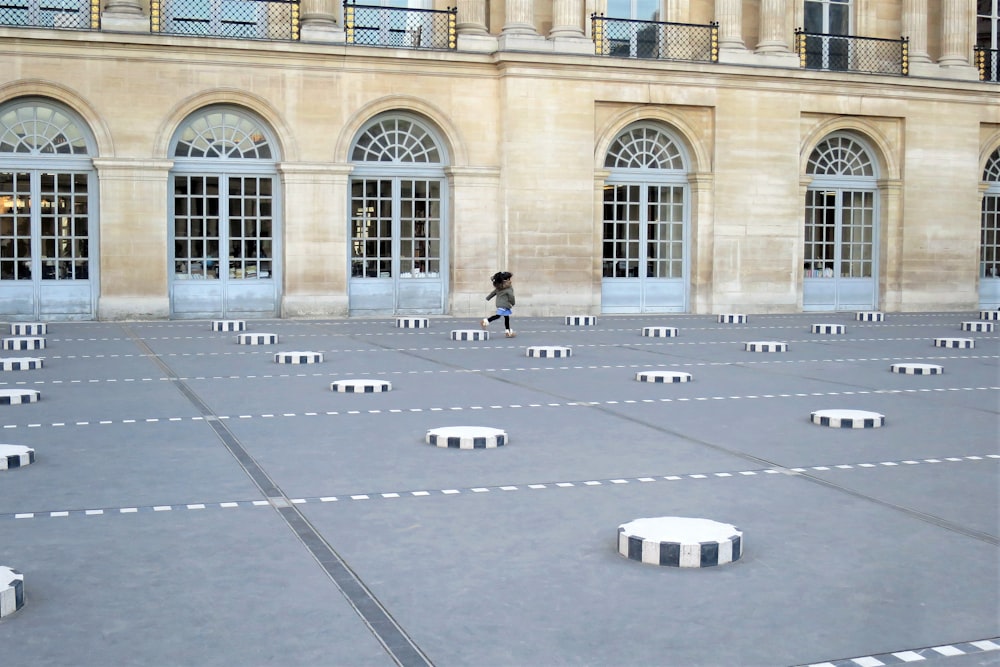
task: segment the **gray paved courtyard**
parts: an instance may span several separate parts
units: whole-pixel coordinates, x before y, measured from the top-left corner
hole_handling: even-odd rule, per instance
[[[212,332],[210,322],[49,323],[45,350],[0,352],[5,357],[41,356],[43,369],[0,372],[0,389],[39,389],[39,403],[0,406],[1,442],[35,448],[36,463],[0,473],[0,564],[24,573],[27,603],[0,621],[0,666],[336,666],[761,665],[1000,664],[1000,370],[1000,332],[961,332],[961,322],[980,319],[977,313],[887,314],[884,322],[857,322],[852,314],[750,315],[748,324],[720,324],[710,315],[601,316],[595,326],[567,326],[561,318],[514,318],[519,337],[507,340],[496,322],[489,341],[451,341],[450,330],[478,328],[476,322],[431,317],[429,329],[398,329],[394,320],[248,321],[247,331],[277,333],[277,345],[237,345],[235,332]],[[617,554],[617,527],[637,517],[704,517],[742,529],[745,553],[739,561],[709,569],[644,565]],[[504,429],[510,443],[495,449],[462,450],[425,444],[427,429],[470,425]],[[831,428],[810,423],[813,410],[856,408],[886,415],[883,428]],[[392,391],[368,394],[333,393],[329,383],[349,377],[388,380]],[[643,369],[691,372],[693,381],[671,385],[635,381]],[[317,351],[326,357],[319,365],[276,364],[279,351]],[[938,363],[940,375],[892,374],[891,363]],[[569,358],[528,358],[526,347],[568,345]],[[786,341],[787,352],[747,352],[747,341]],[[974,349],[936,348],[935,337],[973,338]],[[641,337],[643,326],[677,326],[676,338]],[[813,334],[812,323],[844,323],[846,334]]]

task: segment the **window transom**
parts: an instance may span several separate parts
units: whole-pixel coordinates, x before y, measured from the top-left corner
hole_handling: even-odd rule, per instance
[[[991,155],[986,164],[984,172],[983,179],[985,182],[1000,183],[1000,148],[997,148]]]
[[[81,126],[68,114],[54,107],[40,103],[26,103],[0,110],[0,154],[43,155],[61,156],[66,155],[87,155],[89,152],[85,135]]]
[[[273,159],[273,152],[264,127],[261,123],[249,115],[235,110],[216,110],[206,111],[187,120],[179,133],[173,155],[179,158],[252,159]]]
[[[433,136],[428,130],[412,120],[404,117],[390,117],[377,120],[366,128],[359,136],[351,152],[351,161],[396,164],[442,164],[442,153]]]
[[[684,159],[677,143],[662,129],[651,126],[636,126],[628,129],[619,135],[609,147],[605,161],[605,167],[612,168],[635,169],[677,170],[685,170]]]
[[[862,145],[851,137],[843,136],[834,136],[823,141],[815,148],[810,156],[807,167],[807,173],[812,175],[874,177],[875,173],[874,165],[868,152]]]

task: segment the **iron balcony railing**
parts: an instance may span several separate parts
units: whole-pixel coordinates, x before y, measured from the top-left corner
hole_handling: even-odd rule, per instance
[[[979,73],[979,78],[981,81],[996,82],[1000,82],[1000,74],[997,73],[1000,68],[1000,50],[976,46],[974,49],[974,54],[975,64]]]
[[[591,14],[592,32],[596,55],[609,57],[704,62],[718,62],[718,24],[714,22],[709,24],[691,24],[610,18],[597,14]]]
[[[894,40],[845,35],[833,35],[805,32],[800,29],[795,31],[796,50],[800,59],[800,66],[807,69],[883,74],[905,76],[909,75],[908,58],[908,37]]]
[[[344,5],[344,27],[348,44],[393,48],[432,50],[457,50],[457,8],[442,10],[412,9],[369,5],[361,5],[345,0]]]
[[[299,0],[150,0],[150,28],[152,33],[238,39],[275,40],[299,40],[300,8]]]
[[[0,0],[0,26],[35,27],[77,30],[100,30],[100,0]]]

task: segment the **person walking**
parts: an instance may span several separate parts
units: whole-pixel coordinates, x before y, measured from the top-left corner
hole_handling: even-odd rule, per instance
[[[505,337],[510,338],[516,337],[516,333],[511,329],[510,318],[512,314],[512,308],[515,304],[515,296],[511,282],[513,276],[510,272],[502,271],[494,274],[491,279],[494,288],[485,299],[488,301],[496,297],[496,314],[481,320],[480,324],[483,329],[487,328],[489,324],[503,316],[505,329]]]

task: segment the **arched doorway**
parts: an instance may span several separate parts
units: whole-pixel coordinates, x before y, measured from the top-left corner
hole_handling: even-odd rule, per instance
[[[86,320],[95,318],[99,282],[97,274],[98,262],[97,176],[92,163],[97,147],[87,125],[71,111],[52,101],[39,99],[23,99],[0,106],[0,317],[18,320],[35,319],[67,319]]]
[[[877,170],[869,149],[861,139],[845,133],[838,133],[824,139],[811,153],[806,173],[813,178],[806,192],[804,242],[803,309],[807,311],[827,311],[857,309],[871,309],[877,307],[878,207]]]
[[[979,300],[981,308],[1000,308],[1000,148],[996,148],[988,159],[983,175],[983,180],[987,186],[983,197],[981,211],[981,238],[979,280]]]
[[[609,146],[604,165],[610,172],[604,186],[603,203],[602,311],[606,313],[665,312],[685,312],[688,308],[689,263],[688,259],[689,197],[687,181],[687,160],[679,142],[664,128],[654,123],[642,122],[628,126]]]
[[[174,164],[170,177],[170,288],[171,316],[179,318],[232,317],[271,317],[279,315],[281,275],[280,248],[280,190],[276,170],[277,153],[271,132],[263,122],[244,110],[226,107],[213,107],[198,111],[183,122],[169,145]]]
[[[449,159],[442,143],[428,124],[412,114],[390,112],[374,118],[361,129],[351,147],[350,155],[354,168],[351,175],[349,201],[349,309],[351,314],[439,314],[444,312],[448,270],[447,249],[446,181],[444,169]]]

